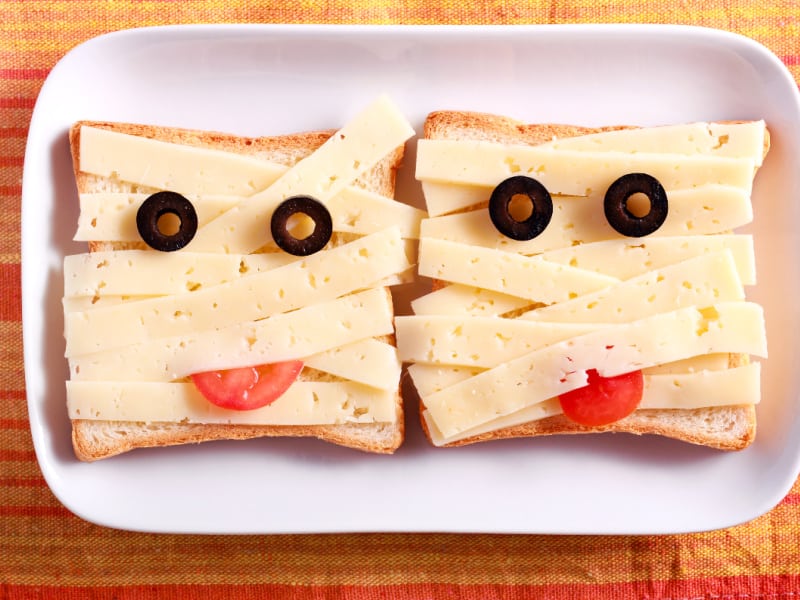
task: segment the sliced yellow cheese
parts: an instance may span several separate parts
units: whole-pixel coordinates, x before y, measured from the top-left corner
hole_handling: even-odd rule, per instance
[[[219,284],[253,274],[272,270],[300,259],[282,252],[247,255],[232,255],[180,252],[169,253],[140,250],[102,251],[66,256],[64,260],[64,293],[65,297],[112,295],[156,295],[177,294]]]
[[[543,321],[582,323],[613,323],[626,322],[678,308],[691,306],[706,307],[722,301],[737,301],[746,298],[731,252],[726,251],[702,255],[643,274],[588,295],[526,312],[519,318]]]
[[[705,371],[676,375],[646,375],[640,409],[688,409],[734,405],[752,405],[760,402],[760,363],[752,363],[746,366],[720,371]],[[557,398],[553,398],[501,417],[462,432],[448,438],[444,437],[427,411],[422,412],[434,444],[440,446],[485,433],[534,421],[563,413]]]
[[[743,302],[722,303],[705,312],[691,307],[596,331],[547,346],[458,383],[422,399],[441,432],[446,437],[585,385],[587,369],[596,369],[600,375],[609,377],[694,356],[712,353],[744,353],[766,356],[766,340],[762,309],[758,305]]]
[[[411,206],[363,189],[351,186],[339,193],[330,200],[327,206],[331,214],[333,231],[366,235],[393,226],[400,227],[402,238],[418,239],[421,219],[425,216],[425,212]],[[142,241],[136,226],[136,213],[149,194],[99,192],[80,195],[80,212],[77,231],[73,239],[77,241],[120,241],[129,242]],[[242,201],[244,197],[228,196],[187,196],[192,202],[198,214],[198,222],[201,227]]]
[[[276,206],[286,198],[297,195],[310,195],[323,203],[327,202],[414,134],[413,129],[400,112],[384,95],[366,108],[314,152],[296,164],[266,189],[249,197],[238,205],[199,229],[186,249],[203,252],[250,253],[271,241],[270,228],[266,226]]]
[[[301,359],[364,339],[391,334],[393,330],[391,300],[383,289],[371,289],[359,293],[252,322],[237,323],[221,329],[193,330],[180,336],[155,339],[123,347],[70,357],[71,377],[75,380],[112,380],[171,381],[193,373]],[[366,376],[384,379],[384,385],[396,385],[397,356],[382,351],[372,357],[374,373]],[[365,358],[358,358],[364,352],[357,346],[348,350],[340,349],[343,360],[351,360],[353,367],[365,364]],[[319,366],[338,362],[336,356],[320,359]],[[362,377],[354,373],[355,380]]]
[[[79,194],[80,212],[78,218],[78,226],[73,239],[77,241],[110,241],[131,242],[142,241],[136,225],[136,213],[149,194],[112,192],[97,192]],[[197,214],[199,225],[203,225],[224,212],[242,200],[241,196],[223,196],[207,195],[201,196],[186,194],[187,198],[192,202]]]
[[[191,383],[67,381],[67,407],[70,418],[113,421],[206,423],[264,425],[313,425],[351,423],[396,422],[395,391],[379,390],[351,382],[321,382],[297,381],[281,396],[271,404],[259,409],[240,411],[223,409],[208,402]]]
[[[483,203],[488,202],[492,190],[485,187],[443,183],[430,181],[422,181],[421,185],[428,215],[434,217],[457,211]]]
[[[584,244],[547,252],[542,255],[542,259],[583,269],[594,271],[623,280],[632,278],[648,271],[660,269],[669,265],[707,254],[714,254],[729,250],[736,266],[736,270],[743,285],[752,285],[756,283],[754,246],[752,236],[730,234],[707,236],[682,236],[658,238],[620,239]]]
[[[623,129],[553,140],[538,147],[561,150],[600,152],[657,153],[667,151],[672,154],[693,155],[708,155],[752,159],[757,167],[761,165],[765,139],[765,121],[749,121],[737,123],[695,123]]]
[[[587,243],[620,238],[619,234],[611,228],[604,216],[602,195],[594,194],[588,197],[553,196],[554,211],[551,221],[542,233],[531,240],[517,241],[500,234],[492,224],[486,208],[423,220],[421,226],[421,236],[510,251],[528,255],[571,246],[576,242]],[[652,239],[657,237],[714,234],[729,231],[752,222],[752,204],[748,193],[735,187],[712,184],[688,190],[677,190],[669,193],[669,211],[665,223],[646,239]]]
[[[402,366],[397,354],[397,350],[392,344],[373,339],[365,339],[350,344],[339,346],[304,359],[306,366],[346,379],[381,389],[396,389],[399,384]]]
[[[531,304],[529,300],[476,287],[455,284],[451,284],[419,297],[411,302],[411,308],[416,315],[431,315],[435,314],[488,316],[500,315],[523,308]]]
[[[422,237],[419,247],[419,274],[429,277],[547,303],[560,302],[608,287],[619,281],[615,278],[567,266],[545,261],[537,257],[528,257],[513,253]]]
[[[492,317],[477,317],[441,316],[399,316],[394,318],[400,359],[405,362],[426,363],[475,367],[491,367],[559,341],[587,333],[603,327],[603,325],[562,323],[544,323]]]
[[[217,195],[248,196],[267,187],[279,177],[281,170],[279,166],[251,157],[219,150],[171,143],[83,125],[80,132],[80,170],[87,173],[155,188],[193,195]]]
[[[250,321],[332,299],[355,290],[366,288],[391,275],[407,271],[409,265],[398,229],[394,228],[358,239],[352,242],[272,270],[191,292],[67,314],[65,318],[66,356],[72,356],[116,348],[145,341],[224,327],[243,321]]]
[[[416,176],[418,180],[492,187],[511,176],[524,175],[538,179],[552,194],[586,196],[597,190],[603,193],[615,179],[627,173],[646,172],[658,179],[667,191],[694,187],[713,183],[730,185],[751,192],[755,165],[753,159],[698,155],[688,156],[665,153],[589,152],[547,149],[535,146],[515,146],[492,142],[478,141],[419,140],[417,151]]]

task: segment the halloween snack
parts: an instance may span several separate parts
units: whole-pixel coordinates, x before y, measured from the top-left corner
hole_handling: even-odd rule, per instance
[[[434,280],[434,291],[411,302],[415,315],[396,318],[398,349],[419,394],[423,426],[433,445],[449,446],[510,437],[611,431],[661,435],[722,449],[743,449],[755,439],[755,405],[760,401],[760,371],[749,355],[767,356],[763,309],[745,299],[745,287],[756,283],[752,236],[732,232],[753,220],[750,196],[754,176],[769,148],[769,136],[763,122],[698,123],[651,128],[617,127],[595,129],[560,125],[527,125],[501,116],[445,111],[429,114],[418,149],[416,176],[422,183],[429,215],[421,225],[419,273]]]
[[[339,130],[253,138],[203,131],[120,123],[78,122],[71,129],[70,140],[81,207],[76,240],[88,242],[90,252],[66,257],[64,265],[66,354],[70,369],[67,399],[75,452],[81,460],[95,460],[140,447],[265,436],[309,436],[370,452],[392,453],[403,441],[403,413],[399,390],[400,366],[394,342],[392,301],[388,286],[408,280],[407,240],[417,237],[422,212],[394,200],[394,177],[412,128],[388,99],[382,96]]]

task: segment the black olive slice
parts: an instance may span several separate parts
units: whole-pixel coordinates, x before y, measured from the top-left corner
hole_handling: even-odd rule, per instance
[[[533,239],[544,231],[552,218],[553,206],[551,196],[545,187],[538,181],[526,176],[514,176],[503,181],[494,188],[489,203],[489,213],[491,221],[500,233],[514,240],[523,241]],[[513,198],[520,195],[527,196],[531,203],[531,214],[525,220],[517,220],[511,215],[510,205]]]
[[[668,201],[666,192],[658,180],[650,175],[643,173],[631,173],[622,176],[612,183],[606,193],[604,201],[604,209],[607,222],[619,233],[628,237],[641,237],[652,233],[659,229],[666,219],[668,212]],[[642,216],[635,216],[628,207],[628,200],[636,193],[641,193],[647,196],[650,204],[649,211]]]
[[[193,239],[198,227],[197,215],[194,207],[190,201],[180,194],[170,191],[160,191],[149,196],[138,209],[136,218],[137,228],[143,241],[156,250],[167,252],[179,250],[184,247]],[[166,214],[175,215],[179,220],[179,229],[173,234],[167,234],[161,231],[159,220]]]
[[[327,208],[320,202],[309,196],[293,196],[285,200],[277,207],[273,213],[270,226],[273,239],[278,246],[288,253],[297,256],[307,256],[315,253],[322,249],[330,240],[332,233],[332,218]],[[303,238],[294,237],[287,228],[289,218],[298,213],[306,215],[314,221],[314,229],[311,234]]]

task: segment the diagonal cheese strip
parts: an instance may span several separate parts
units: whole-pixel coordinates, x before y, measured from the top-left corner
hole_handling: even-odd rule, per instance
[[[351,186],[344,189],[332,198],[327,206],[331,214],[333,231],[367,235],[394,225],[400,228],[402,237],[416,240],[419,236],[420,221],[425,215],[424,211],[364,189]],[[149,194],[98,192],[79,195],[80,211],[77,230],[73,239],[77,241],[112,241],[141,242],[141,237],[136,226],[136,212]],[[199,226],[203,226],[242,201],[244,197],[230,196],[187,196],[197,210]]]
[[[646,172],[659,180],[666,190],[689,188],[707,184],[726,184],[751,192],[755,165],[753,159],[704,156],[683,156],[665,153],[588,152],[549,149],[536,146],[510,145],[483,141],[423,140],[418,141],[416,175],[418,180],[493,187],[505,179],[517,175],[525,175],[539,180],[551,194],[586,196],[595,191],[604,193],[614,180],[627,173]]]
[[[403,272],[409,267],[404,244],[398,229],[394,228],[357,239],[352,242],[272,270],[191,292],[170,296],[160,297],[93,310],[69,313],[65,316],[66,356],[72,356],[121,347],[140,342],[228,326],[237,322],[250,321],[331,299],[372,285],[391,275]]]
[[[559,341],[587,333],[608,326],[597,324],[549,323],[490,317],[476,317],[465,319],[459,316],[397,316],[395,322],[399,357],[404,362],[456,365],[468,367],[491,367]]]
[[[419,275],[480,288],[547,303],[564,301],[570,298],[608,287],[619,280],[596,273],[545,261],[537,257],[528,257],[513,253],[422,237],[419,246]]]
[[[123,347],[70,357],[71,376],[76,380],[114,380],[171,381],[193,373],[301,359],[367,338],[391,334],[393,330],[391,299],[384,289],[371,289],[366,291],[252,322],[235,323],[225,328],[190,332],[179,336],[155,339]],[[378,354],[374,358],[389,358],[389,371],[383,370],[379,373],[387,378],[394,377],[398,362],[394,355]],[[357,346],[354,351],[343,351],[354,366],[364,364]],[[324,356],[319,360],[325,364]]]
[[[721,303],[710,309],[685,308],[596,331],[551,345],[500,365],[421,399],[444,436],[448,437],[480,424],[586,385],[586,370],[596,369],[600,375],[609,377],[698,355],[721,352],[744,353],[766,356],[766,345],[763,311],[759,305],[743,302]]]
[[[67,381],[67,407],[70,418],[116,421],[214,423],[261,425],[315,425],[349,423],[393,422],[397,421],[395,401],[396,390],[379,390],[351,382],[297,381],[273,403],[262,408],[244,411],[226,410],[207,402],[192,383],[183,383]]]
[[[553,196],[554,211],[551,221],[542,233],[531,240],[523,241],[512,240],[500,234],[492,224],[485,208],[422,220],[421,236],[517,252],[528,255],[567,247],[577,241],[588,243],[619,238],[619,234],[612,229],[604,217],[602,195],[594,194],[589,197]],[[724,233],[750,223],[753,217],[752,204],[749,195],[741,189],[713,184],[687,190],[668,191],[669,211],[665,224],[646,238]],[[489,190],[485,194],[488,200]]]
[[[540,321],[604,323],[628,322],[658,313],[690,306],[706,307],[718,302],[744,300],[745,293],[730,251],[702,255],[653,271],[649,271],[602,290],[564,302],[532,310],[523,314],[519,318]]]
[[[487,370],[486,368],[476,367],[453,366],[434,364],[415,363],[408,366],[408,372],[419,394],[425,397],[476,375]],[[677,374],[692,373],[707,370],[724,370],[729,368],[730,358],[728,354],[722,353],[716,353],[696,356],[646,368],[641,371],[646,375]]]
[[[687,409],[736,405],[751,405],[760,403],[760,363],[752,363],[741,367],[719,371],[704,371],[676,375],[646,375],[640,409]],[[423,416],[431,434],[433,443],[439,446],[508,427],[515,426],[563,413],[558,398],[552,398],[446,438],[441,433],[427,411],[423,411]]]
[[[346,345],[342,345],[304,359],[306,366],[346,379],[354,381],[380,389],[397,389],[399,385],[402,365],[398,357],[396,348],[392,344],[373,339],[365,339]]]
[[[414,299],[411,303],[411,308],[415,314],[420,315],[446,314],[451,315],[498,316],[530,305],[531,301],[476,287],[455,284],[451,284]]]
[[[370,169],[389,153],[414,135],[414,130],[388,98],[383,95],[360,113],[314,152],[296,164],[266,189],[251,196],[238,205],[199,229],[196,235],[187,247],[189,251],[236,253],[250,253],[271,241],[269,219],[276,206],[286,198],[297,195],[310,195],[324,204]]]

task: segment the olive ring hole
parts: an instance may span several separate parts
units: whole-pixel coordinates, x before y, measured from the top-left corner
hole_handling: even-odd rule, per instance
[[[136,219],[137,229],[143,241],[149,246],[156,250],[168,252],[178,250],[184,247],[192,240],[198,229],[198,221],[196,211],[192,203],[182,195],[172,191],[162,191],[151,195],[142,203],[137,212]]]
[[[609,186],[604,199],[604,212],[609,225],[617,232],[628,237],[641,237],[651,234],[660,228],[666,220],[668,213],[668,201],[666,192],[661,184],[657,179],[646,173],[630,173],[620,177]]]
[[[290,254],[297,256],[307,256],[315,253],[325,247],[332,235],[332,219],[329,211],[321,202],[309,196],[293,196],[283,201],[274,211],[270,223],[270,228],[273,239],[279,248]]]
[[[496,229],[502,234],[511,239],[519,241],[526,241],[534,238],[543,232],[551,220],[553,211],[552,199],[546,188],[537,180],[524,176],[514,176],[503,181],[493,190],[489,203],[489,216]]]

